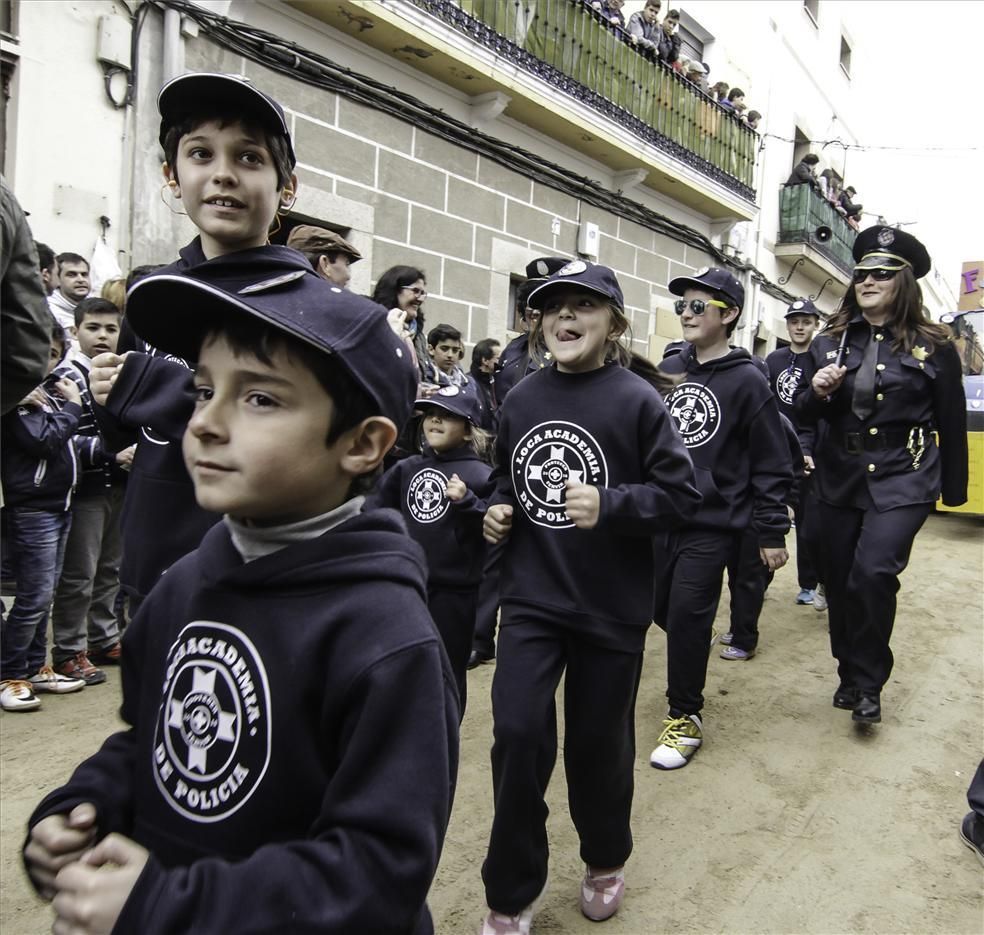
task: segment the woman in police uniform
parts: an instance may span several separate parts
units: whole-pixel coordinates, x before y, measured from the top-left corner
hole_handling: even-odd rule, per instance
[[[831,650],[837,661],[840,684],[832,699],[835,707],[852,710],[855,722],[874,723],[881,721],[880,694],[894,663],[889,644],[895,617],[898,576],[907,565],[913,540],[941,492],[946,505],[959,505],[966,500],[967,470],[966,415],[960,363],[947,329],[928,320],[923,313],[921,291],[917,282],[932,266],[927,250],[915,237],[895,228],[879,226],[862,231],[854,244],[854,278],[837,311],[811,347],[812,374],[805,372],[795,404],[798,417],[804,422],[824,423],[815,455],[820,545],[828,598]]]

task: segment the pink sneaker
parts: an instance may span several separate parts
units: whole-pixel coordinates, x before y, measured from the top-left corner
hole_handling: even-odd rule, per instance
[[[598,874],[588,866],[581,887],[580,907],[583,915],[594,921],[604,921],[612,917],[619,909],[623,901],[625,885],[624,880],[624,867],[609,873]]]

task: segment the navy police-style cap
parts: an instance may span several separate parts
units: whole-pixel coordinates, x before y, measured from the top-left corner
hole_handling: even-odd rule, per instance
[[[784,317],[787,319],[795,315],[812,315],[819,319],[820,317],[820,311],[809,298],[796,298],[788,307]]]
[[[926,275],[931,270],[931,259],[924,245],[914,236],[898,228],[876,225],[861,232],[855,240],[852,250],[853,257],[856,262],[855,269],[878,269],[899,270],[907,267],[912,269],[916,279]]]
[[[703,267],[690,276],[677,277],[670,281],[667,288],[674,295],[682,296],[687,288],[700,289],[706,291],[716,291],[725,295],[740,312],[743,308],[745,295],[743,286],[731,273],[724,269],[712,267]]]
[[[434,395],[424,398],[420,398],[415,401],[415,409],[426,410],[430,408],[439,408],[468,421],[474,426],[479,426],[481,421],[481,405],[476,394],[455,385],[440,388]]]
[[[172,79],[163,86],[158,96],[158,108],[161,115],[159,138],[162,148],[168,129],[192,114],[199,114],[213,111],[217,114],[241,113],[243,121],[255,121],[267,131],[285,137],[293,166],[296,160],[284,111],[279,103],[256,87],[244,76],[213,73],[189,73]]]
[[[204,338],[220,317],[232,311],[253,317],[330,355],[337,355],[339,361],[376,405],[378,414],[390,418],[399,430],[410,416],[418,376],[407,347],[388,325],[385,309],[370,300],[329,284],[310,269],[295,268],[258,281],[255,267],[212,262],[199,266],[193,275],[162,274],[145,277],[132,286],[127,298],[127,314],[136,333],[150,344],[185,359],[196,360]]]
[[[564,287],[576,287],[600,295],[609,300],[620,309],[624,309],[624,301],[622,292],[614,272],[608,267],[579,260],[573,260],[566,263],[532,291],[527,301],[528,305],[535,309],[541,309],[549,295]]]

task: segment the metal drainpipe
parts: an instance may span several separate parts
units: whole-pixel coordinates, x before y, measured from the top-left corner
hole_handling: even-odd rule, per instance
[[[176,10],[167,7],[164,12],[163,29],[162,70],[162,84],[177,76],[182,70],[181,14]]]

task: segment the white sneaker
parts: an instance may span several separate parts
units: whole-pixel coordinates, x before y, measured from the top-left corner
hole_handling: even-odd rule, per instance
[[[824,585],[819,583],[814,591],[813,608],[819,612],[823,612],[827,610],[828,606]]]
[[[25,680],[1,680],[0,685],[0,708],[5,711],[28,711],[40,708],[41,702],[34,694],[30,683]]]
[[[546,882],[543,888],[533,902],[523,909],[519,914],[511,916],[496,912],[489,909],[479,930],[479,935],[529,935],[534,915],[543,899],[547,889]]]
[[[51,666],[45,665],[36,674],[27,680],[32,687],[34,692],[38,693],[43,692],[61,694],[76,692],[86,687],[84,679],[74,678],[56,673]]]
[[[606,874],[600,874],[586,866],[586,872],[581,884],[580,908],[583,915],[593,921],[604,921],[613,916],[619,909],[623,901],[625,888],[624,867]]]
[[[702,723],[699,715],[686,715],[678,718],[667,717],[663,722],[663,729],[658,740],[656,748],[652,751],[650,762],[653,767],[666,770],[681,768],[688,763],[702,743]]]

